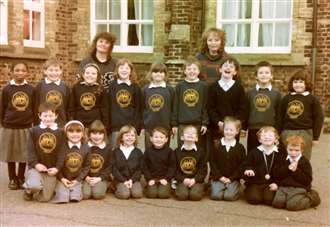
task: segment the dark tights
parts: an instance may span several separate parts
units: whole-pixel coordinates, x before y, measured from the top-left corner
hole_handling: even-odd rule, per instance
[[[24,176],[26,167],[26,163],[20,162],[18,166],[18,175],[16,175],[16,163],[14,162],[8,162],[8,169],[9,179],[11,180],[15,179],[19,179],[24,180]]]

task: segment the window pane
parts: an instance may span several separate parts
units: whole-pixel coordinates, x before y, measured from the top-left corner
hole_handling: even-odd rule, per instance
[[[259,31],[259,45],[257,46],[263,47],[268,46],[272,46],[272,41],[273,25],[270,23],[263,23],[265,24],[260,24]]]
[[[120,4],[120,0],[110,0],[109,3],[109,19],[120,19],[121,17],[120,12],[121,14]]]
[[[226,33],[226,46],[228,46],[233,47],[235,44],[235,24],[224,24],[222,28],[223,28]]]
[[[235,1],[229,0],[223,0],[222,7],[222,18],[225,19],[232,19],[236,18],[236,5]]]
[[[127,16],[129,20],[135,20],[139,18],[139,0],[128,0]]]
[[[33,11],[35,12],[32,12],[32,40],[35,40],[40,41],[41,39],[41,13],[37,12]]]
[[[144,46],[152,46],[153,42],[153,26],[151,25],[142,25],[141,28],[142,29],[141,32],[141,37],[142,35],[141,40],[142,42],[140,43]]]
[[[262,18],[273,18],[274,16],[273,17],[274,1],[276,0],[261,0],[260,3],[260,7],[259,11],[260,13],[259,17]]]
[[[115,45],[120,45],[120,37],[121,39],[120,34],[120,25],[109,25],[109,32],[116,36],[117,39],[116,40]]]
[[[276,24],[275,25],[275,46],[289,46],[289,41],[290,27],[289,23],[278,23]]]
[[[251,18],[252,4],[252,0],[240,0],[239,4],[238,8],[239,6],[238,18],[243,19],[247,19]]]
[[[289,0],[281,0],[276,2],[276,18],[290,18],[291,12],[291,1]]]
[[[95,3],[95,19],[98,19],[103,20],[107,19],[107,0],[96,0]]]
[[[142,0],[142,19],[153,19],[153,0]]]
[[[107,25],[105,24],[97,24],[96,27],[96,33],[105,32],[107,32]]]
[[[130,24],[128,30],[128,45],[137,46],[139,45],[138,33],[139,31],[139,25],[134,24]]]
[[[30,38],[30,31],[29,27],[30,21],[30,11],[26,10],[24,10],[24,18],[23,33],[23,38],[29,40]]]
[[[251,25],[249,24],[238,24],[237,31],[237,45],[235,46],[243,47],[250,46],[250,41]]]

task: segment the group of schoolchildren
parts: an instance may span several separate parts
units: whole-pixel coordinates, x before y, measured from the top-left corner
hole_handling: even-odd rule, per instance
[[[257,86],[246,93],[238,78],[240,66],[236,59],[224,55],[217,68],[222,77],[210,84],[199,78],[201,70],[200,60],[188,58],[183,69],[185,77],[174,89],[166,83],[167,69],[163,63],[153,63],[147,76],[151,82],[142,89],[138,86],[133,64],[127,59],[118,59],[114,74],[114,79],[105,90],[102,85],[98,64],[85,64],[79,81],[71,89],[61,80],[62,68],[60,63],[52,59],[47,61],[43,70],[45,77],[35,88],[27,83],[28,66],[21,61],[12,65],[12,79],[2,91],[1,102],[1,121],[0,138],[2,145],[1,160],[8,162],[9,189],[24,189],[24,199],[56,203],[65,203],[89,198],[102,199],[110,188],[118,199],[140,198],[144,195],[149,198],[169,198],[173,191],[178,200],[201,200],[207,190],[209,169],[210,199],[235,201],[240,197],[242,179],[245,183],[245,199],[251,204],[265,204],[290,210],[300,210],[316,206],[321,202],[318,193],[311,188],[312,168],[310,163],[312,143],[319,138],[323,122],[323,114],[319,101],[310,92],[310,85],[303,70],[292,75],[288,86],[289,92],[283,99],[279,92],[272,88],[272,66],[267,62],[260,62],[256,68]],[[241,130],[248,130],[247,151],[239,141]],[[145,152],[137,147],[138,134],[145,135]],[[171,136],[177,134],[177,147],[174,151],[169,147]],[[25,174],[26,157],[21,146],[26,147],[28,169]],[[16,174],[16,162],[18,162],[18,174]],[[142,174],[146,184],[141,183]]]

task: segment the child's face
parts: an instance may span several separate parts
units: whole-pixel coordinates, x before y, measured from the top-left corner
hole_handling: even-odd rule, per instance
[[[47,79],[48,79],[53,82],[55,82],[59,80],[60,80],[62,74],[62,70],[61,70],[60,66],[54,65],[52,65],[48,67],[44,72],[45,76],[46,74]]]
[[[261,84],[269,84],[271,81],[273,77],[272,76],[272,75],[270,67],[264,66],[262,67],[260,67],[257,72],[257,81]]]
[[[79,143],[82,140],[83,136],[83,131],[82,129],[78,129],[72,130],[73,129],[68,129],[67,132],[67,137],[69,141],[75,144]]]
[[[292,86],[293,86],[294,91],[298,93],[302,93],[305,92],[306,88],[305,81],[303,80],[293,80]]]
[[[119,77],[121,80],[129,80],[131,72],[131,69],[127,63],[123,64],[118,67],[118,71]]]
[[[122,138],[123,144],[123,145],[127,146],[131,146],[134,145],[135,141],[136,141],[136,137],[133,131],[129,131],[129,132],[123,134]]]
[[[231,63],[227,61],[228,62],[226,62],[222,65],[220,69],[221,77],[222,78],[226,80],[233,79],[233,78],[237,73],[236,67],[235,67],[234,63]]]
[[[13,79],[14,79],[16,83],[21,83],[26,79],[28,75],[28,71],[25,65],[23,64],[18,64],[14,66],[13,73]]]
[[[83,73],[83,78],[86,83],[91,84],[95,83],[97,80],[98,72],[96,68],[94,67],[87,67],[85,70],[84,75]]]
[[[298,145],[288,144],[287,147],[287,151],[289,156],[293,159],[297,158],[302,152],[301,147],[302,146]]]
[[[266,130],[268,131],[262,131],[260,135],[259,141],[262,145],[267,146],[273,146],[275,143],[277,139],[276,140],[276,136],[274,132],[272,131]]]
[[[232,140],[230,139],[235,139],[235,136],[239,133],[237,129],[235,124],[232,122],[226,122],[224,126],[224,137],[227,139]]]
[[[186,142],[197,142],[198,140],[197,130],[195,128],[189,127],[190,128],[186,128],[183,132],[183,136],[182,134],[181,140],[185,141]]]
[[[52,126],[55,122],[57,118],[57,114],[50,110],[47,111],[43,112],[42,111],[39,115],[39,118],[44,125],[48,127]]]
[[[97,40],[96,44],[96,48],[97,52],[105,54],[107,54],[110,48],[111,44],[109,41],[103,38],[101,38]]]
[[[153,82],[158,83],[163,82],[165,79],[165,72],[161,72],[160,71],[156,72],[152,72],[151,74],[151,78]]]
[[[199,74],[200,74],[200,71],[197,65],[193,64],[186,66],[185,72],[184,72],[186,76],[186,79],[189,81],[193,81],[197,79]]]
[[[221,46],[221,40],[219,36],[215,33],[210,33],[208,37],[207,38],[207,45],[210,53],[217,53]]]
[[[163,133],[157,131],[156,130],[150,138],[151,143],[155,146],[154,147],[159,149],[160,148],[165,147],[163,146],[167,143],[168,139]]]
[[[91,140],[93,144],[98,145],[102,144],[104,142],[105,138],[105,137],[104,133],[100,132],[91,132],[90,135],[90,140]]]

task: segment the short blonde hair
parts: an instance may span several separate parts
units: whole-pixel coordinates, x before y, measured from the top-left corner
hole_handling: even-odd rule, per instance
[[[224,121],[224,128],[225,126],[225,125],[229,123],[233,123],[235,126],[238,132],[240,132],[242,125],[241,127],[241,122],[240,120],[236,118],[231,116],[227,116],[226,118],[225,116],[223,123]]]
[[[138,144],[137,137],[138,137],[136,129],[132,126],[130,125],[126,125],[124,126],[120,129],[119,134],[117,138],[116,145],[119,147],[122,143],[123,145],[123,135],[129,132],[133,132],[135,136],[135,140],[134,144],[135,148]]]
[[[260,140],[261,134],[264,132],[270,131],[274,133],[276,139],[275,143],[278,143],[279,137],[278,131],[272,126],[265,126],[261,128],[260,128],[257,133],[257,137],[259,141]]]

